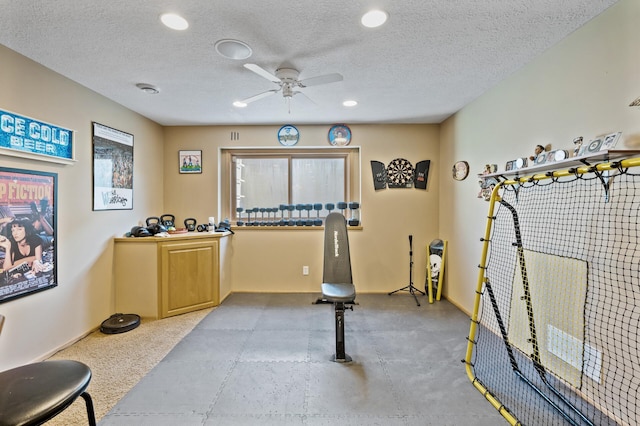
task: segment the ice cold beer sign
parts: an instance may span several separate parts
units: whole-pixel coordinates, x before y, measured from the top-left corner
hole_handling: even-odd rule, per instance
[[[5,154],[10,155],[25,156],[29,158],[51,161],[67,162],[73,160],[73,131],[64,128],[6,111],[0,110],[0,148],[6,149]]]

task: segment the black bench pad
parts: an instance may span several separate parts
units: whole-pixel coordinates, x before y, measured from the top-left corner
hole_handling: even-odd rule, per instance
[[[351,302],[355,299],[356,293],[355,286],[351,283],[322,283],[321,287],[322,291],[323,298],[332,303],[339,302],[348,303],[346,302]]]

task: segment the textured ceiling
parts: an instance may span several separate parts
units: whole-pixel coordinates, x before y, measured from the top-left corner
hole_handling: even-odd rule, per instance
[[[612,0],[366,0],[337,1],[230,0],[54,0],[0,0],[0,43],[138,113],[164,125],[253,124],[404,123],[438,123],[444,120],[616,2]],[[256,63],[273,74],[278,67],[288,66],[300,70],[300,79],[340,72],[344,81],[301,89],[313,103],[298,95],[293,98],[290,111],[280,93],[257,101],[242,109],[233,108],[232,102],[278,87],[243,67],[244,62]],[[243,62],[222,57],[214,50],[215,41],[229,38],[242,40],[252,48],[253,56]],[[359,21],[362,14],[375,5],[391,15],[386,25],[376,29],[364,28]],[[191,26],[183,32],[169,30],[159,22],[160,13],[177,12],[188,20]],[[141,82],[158,86],[160,94],[147,95],[134,86]],[[344,99],[356,99],[360,104],[352,109],[341,106]]]

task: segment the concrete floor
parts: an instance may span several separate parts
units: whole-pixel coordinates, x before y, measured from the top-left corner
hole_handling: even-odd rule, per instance
[[[312,304],[317,298],[309,294],[232,294],[188,335],[99,422],[100,426],[127,425],[313,425],[383,425],[387,426],[462,425],[493,426],[507,423],[473,386],[467,377],[462,359],[465,355],[469,325],[468,317],[445,300],[432,304],[422,295],[419,308],[410,294],[401,292],[393,295],[357,295],[355,308],[345,314],[346,353],[354,359],[350,364],[329,361],[335,350],[334,312],[330,304]]]

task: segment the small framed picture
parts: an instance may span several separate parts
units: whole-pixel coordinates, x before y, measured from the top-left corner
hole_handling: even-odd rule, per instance
[[[612,133],[605,136],[604,139],[603,143],[600,149],[603,150],[609,150],[614,149],[621,135],[621,132],[615,132],[617,133]]]
[[[179,172],[182,174],[187,174],[202,173],[202,151],[198,150],[180,150],[179,153]]]
[[[598,137],[598,138],[591,140],[587,145],[583,144],[580,150],[579,155],[587,155],[591,154],[596,153],[602,149],[603,142],[603,138],[602,137]]]

